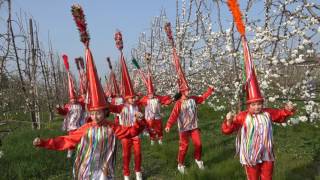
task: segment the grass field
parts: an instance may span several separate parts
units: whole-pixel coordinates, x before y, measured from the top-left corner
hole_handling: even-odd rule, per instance
[[[150,146],[148,137],[143,136],[142,153],[143,158],[142,162],[144,179],[206,179],[245,179],[244,171],[239,162],[238,157],[234,157],[235,149],[234,144],[236,135],[226,136],[220,132],[220,126],[222,121],[221,117],[225,112],[215,113],[205,105],[199,106],[199,116],[203,147],[203,159],[206,169],[202,171],[198,170],[193,159],[193,148],[191,142],[186,159],[187,175],[180,175],[176,169],[176,159],[178,148],[178,135],[175,125],[169,134],[165,134],[163,145]],[[61,123],[61,119],[40,130],[31,130],[30,124],[22,124],[12,133],[2,138],[2,145],[0,149],[3,153],[0,159],[0,179],[54,179],[58,180],[63,179],[72,179],[72,170],[73,160],[66,159],[66,152],[61,152],[41,149],[37,149],[32,146],[32,141],[36,136],[45,137],[53,137],[64,133],[60,131]],[[311,179],[320,179],[320,129],[313,125],[306,123],[301,123],[297,125],[285,127],[274,125],[274,136],[276,160],[274,176],[274,179],[288,179],[292,180]],[[122,179],[121,166],[121,147],[119,147],[117,154],[117,179]],[[166,109],[164,121],[170,112]],[[132,169],[131,179],[135,177]]]

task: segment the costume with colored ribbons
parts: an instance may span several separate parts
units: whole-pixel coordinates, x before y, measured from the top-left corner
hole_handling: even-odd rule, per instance
[[[86,114],[84,110],[84,104],[82,103],[78,103],[78,102],[76,103],[69,103],[64,105],[64,107],[61,107],[57,108],[57,113],[63,116],[64,116],[64,122],[63,120],[62,130],[67,132],[72,131],[77,129],[81,126],[81,122],[85,120]]]
[[[123,160],[123,172],[124,176],[128,176],[130,175],[130,171],[129,167],[131,156],[131,150],[133,145],[135,168],[135,172],[141,172],[141,140],[139,136],[133,136],[131,137],[126,137],[122,139],[121,140],[122,147],[123,153],[122,152]],[[140,113],[138,105],[125,103],[126,104],[118,105],[110,105],[110,112],[117,113],[119,114],[119,122],[120,126],[127,128],[129,128],[135,125],[136,123],[136,113]],[[146,124],[144,119],[139,121],[141,122],[140,123],[145,125]]]
[[[279,123],[284,123],[288,117],[294,113],[285,109],[277,109],[265,108],[258,114],[252,114],[247,111],[239,112],[235,117],[233,122],[229,126],[225,120],[221,127],[223,134],[231,134],[232,132],[239,131],[238,136],[236,140],[236,148],[240,158],[240,163],[246,167],[246,172],[250,180],[251,179],[257,179],[253,177],[259,177],[259,174],[255,172],[262,167],[266,170],[262,172],[261,177],[264,177],[266,179],[271,179],[272,177],[273,161],[275,160],[274,156],[273,147],[272,122]]]
[[[53,138],[47,139],[42,139],[39,146],[48,149],[56,150],[77,149],[77,153],[76,156],[73,170],[75,179],[99,179],[103,177],[109,179],[114,179],[114,170],[115,164],[114,157],[115,137],[118,137],[120,139],[134,137],[142,131],[144,125],[137,122],[134,126],[130,127],[124,127],[106,122],[102,124],[98,124],[95,122],[91,122],[84,125],[78,129],[65,136],[61,136]]]
[[[152,140],[156,140],[157,138],[162,141],[163,135],[162,119],[161,110],[161,105],[169,105],[172,101],[170,96],[159,96],[157,95],[150,99],[147,95],[140,99],[138,103],[142,106],[145,106],[145,119],[146,119],[149,131],[150,139]]]
[[[201,160],[202,147],[200,135],[200,131],[198,127],[197,104],[203,103],[213,92],[213,88],[209,88],[202,96],[192,96],[186,100],[181,99],[177,101],[175,105],[167,122],[166,127],[170,129],[176,121],[178,121],[179,139],[178,163],[183,165],[184,163],[186,153],[188,148],[190,136],[194,145],[194,158],[199,161]]]

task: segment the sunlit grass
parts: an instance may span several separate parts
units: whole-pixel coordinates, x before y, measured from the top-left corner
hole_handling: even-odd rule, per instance
[[[206,169],[202,171],[198,170],[193,158],[193,148],[191,142],[186,159],[187,175],[180,175],[176,169],[177,165],[176,163],[178,147],[178,133],[175,125],[170,133],[164,135],[164,143],[162,146],[156,145],[151,147],[147,136],[143,136],[142,153],[143,159],[142,163],[143,169],[143,175],[145,179],[234,179],[245,179],[245,174],[242,167],[239,162],[238,158],[234,157],[235,149],[234,145],[235,139],[235,135],[227,136],[221,134],[220,127],[222,121],[221,117],[226,112],[214,112],[205,105],[199,106],[199,117],[203,147],[203,159]],[[62,121],[60,119],[40,130],[31,130],[31,125],[21,124],[16,130],[3,138],[0,150],[4,153],[0,160],[0,179],[72,179],[72,170],[73,160],[66,159],[66,152],[61,152],[41,149],[37,149],[32,146],[32,141],[36,136],[45,137],[52,137],[65,134],[60,130]],[[274,179],[319,179],[320,165],[320,130],[313,124],[301,123],[297,125],[284,127],[274,125],[274,136],[276,160],[274,176]],[[117,179],[122,179],[121,146],[119,145],[117,156]],[[131,163],[131,177],[134,178],[133,165]],[[167,117],[170,112],[166,109],[164,120],[166,121]]]

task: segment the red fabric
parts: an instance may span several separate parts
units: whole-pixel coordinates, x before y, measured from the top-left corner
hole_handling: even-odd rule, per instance
[[[228,126],[226,119],[223,123],[221,127],[221,131],[225,134],[230,134],[235,131],[236,131],[241,128],[241,127],[244,122],[247,115],[248,111],[244,111],[239,113],[234,117],[233,123]],[[294,114],[294,112],[291,112],[285,109],[279,109],[265,108],[261,111],[264,112],[268,112],[270,115],[272,122],[281,123],[285,122],[287,118],[288,117]]]
[[[65,104],[64,107],[62,107],[56,108],[58,114],[63,115],[61,116],[65,116],[69,111],[70,104]]]
[[[245,37],[246,36],[242,36],[242,41],[244,56],[245,65],[246,79],[246,89],[247,103],[250,103],[259,101],[263,101],[263,98],[261,94],[255,70],[254,63],[251,56],[247,41]]]
[[[95,126],[99,126],[94,120],[93,122],[87,123],[82,126],[78,129],[73,131],[70,131],[68,135],[55,137],[56,138],[45,139],[41,139],[39,147],[42,147],[48,149],[59,150],[74,149],[75,147],[80,141],[82,137],[87,131],[88,128]],[[103,121],[100,125],[101,126],[111,126],[114,131],[114,132],[118,139],[129,138],[134,137],[141,133],[145,125],[145,121],[137,121],[134,126],[130,127],[123,127],[113,123],[107,121]]]
[[[109,111],[113,113],[119,113],[117,114],[121,113],[122,110],[124,106],[124,104],[118,105],[110,104],[109,107]]]
[[[130,129],[130,134],[133,135],[137,135],[143,131],[143,130],[147,125],[146,121],[143,119],[139,121],[136,121],[134,126],[132,127],[135,127]],[[118,105],[116,105],[110,104],[109,108],[110,112],[115,113],[121,113],[122,110],[125,105],[124,104]]]
[[[122,50],[121,52],[120,60],[121,70],[121,86],[123,89],[122,88],[123,97],[134,97],[135,94],[134,91],[130,78],[129,74],[124,57]]]
[[[182,68],[181,69],[180,59],[176,51],[176,49],[177,48],[173,47],[173,63],[175,66],[176,71],[178,78],[178,83],[180,92],[182,92],[188,90],[189,90],[189,86]]]
[[[169,95],[163,96],[157,95],[154,97],[158,99],[160,104],[163,105],[167,105],[171,104],[172,100],[170,96]],[[147,97],[149,96],[143,96],[142,98],[137,101],[137,105],[140,106],[146,106],[149,98]]]
[[[245,169],[247,177],[248,180],[272,180],[273,168],[274,164],[273,161],[265,161],[261,163],[254,166],[245,166]]]
[[[178,163],[180,164],[184,164],[185,157],[188,149],[189,143],[189,138],[191,137],[194,147],[194,159],[199,160],[201,160],[202,146],[200,133],[199,129],[195,129],[193,130],[181,132],[179,134],[179,146],[178,159]]]
[[[171,113],[166,125],[167,128],[171,128],[172,126],[177,120],[179,116],[181,108],[182,103],[182,99],[181,99],[177,101]],[[201,104],[202,103],[213,93],[213,89],[209,87],[207,91],[202,95],[200,96],[191,96],[190,98],[194,99],[197,104]]]
[[[148,72],[147,81],[147,93],[150,94],[154,94],[154,89],[152,81],[151,72]]]
[[[113,84],[112,92],[111,90],[112,94],[112,95],[116,96],[120,95],[120,92],[118,84],[116,78],[115,74],[112,70],[110,74],[110,75],[112,86]]]
[[[96,123],[93,122],[85,124],[78,129],[72,132],[69,132],[69,135],[54,137],[56,138],[45,139],[41,139],[39,147],[42,147],[47,149],[58,150],[62,151],[60,150],[74,149],[75,147],[79,142],[84,134],[86,133],[87,129],[91,127],[96,125]]]
[[[157,139],[162,140],[163,136],[163,132],[162,121],[161,119],[159,120],[147,120],[147,123],[149,131],[150,138],[151,140],[155,140]]]
[[[122,149],[123,167],[123,172],[124,176],[129,176],[130,174],[130,170],[129,168],[131,156],[131,150],[133,145],[134,156],[135,172],[141,172],[141,142],[140,138],[136,137],[134,138],[125,138],[121,140],[122,145]]]
[[[88,107],[89,111],[105,109],[107,106],[107,102],[106,102],[104,93],[98,76],[97,72],[92,55],[90,50],[87,46],[86,51],[86,69],[88,84],[88,97],[89,95]]]

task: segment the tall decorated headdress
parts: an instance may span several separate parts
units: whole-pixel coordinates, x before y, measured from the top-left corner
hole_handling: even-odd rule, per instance
[[[171,24],[169,22],[167,23],[166,23],[164,28],[167,35],[169,41],[173,48],[173,63],[175,67],[177,73],[178,79],[178,83],[180,92],[181,92],[185,91],[190,90],[188,83],[185,77],[185,75],[181,67],[180,60],[180,59],[176,51],[176,47],[175,46],[172,32],[171,28]]]
[[[109,83],[110,87],[109,87],[111,90],[111,95],[114,96],[119,96],[120,94],[120,92],[117,80],[116,81],[116,76],[114,70],[113,72],[113,68],[109,57],[107,57],[108,66],[110,71],[109,79]]]
[[[89,46],[89,41],[90,39],[89,34],[87,30],[87,25],[85,21],[85,16],[82,9],[80,5],[73,5],[72,8],[72,15],[80,33],[81,41],[85,46],[86,73],[88,82],[88,87],[87,91],[88,95],[87,106],[88,110],[91,111],[99,110],[107,108],[108,105],[105,99],[104,93],[100,82],[91,52]]]
[[[154,88],[152,80],[152,75],[150,67],[151,58],[151,54],[150,53],[146,53],[145,55],[145,59],[147,66],[147,72],[145,73],[142,71],[139,65],[137,60],[133,57],[132,61],[133,65],[137,68],[139,74],[146,87],[147,91],[147,94],[154,94]]]
[[[121,81],[122,95],[125,99],[134,97],[135,95],[134,90],[132,85],[127,67],[123,53],[123,44],[122,35],[120,31],[116,31],[114,39],[115,39],[117,49],[120,51],[120,55]]]
[[[245,33],[245,26],[242,20],[242,14],[238,4],[237,0],[228,0],[227,3],[229,7],[229,8],[232,13],[237,29],[241,36],[241,39],[243,47],[244,57],[245,71],[246,77],[245,88],[247,96],[247,103],[257,102],[259,101],[263,101],[263,97],[262,97],[257,79],[254,65],[252,57],[249,48]]]
[[[70,71],[69,67],[68,56],[64,54],[62,55],[64,64],[68,75],[68,86],[69,98],[70,102],[72,100],[77,100],[77,95],[74,84],[74,80]]]
[[[75,58],[75,64],[76,62],[77,69],[79,73],[79,97],[80,95],[79,99],[80,101],[84,101],[85,99],[85,97],[87,89],[87,80],[85,71],[84,62],[83,58],[81,57],[77,57],[79,58]]]

